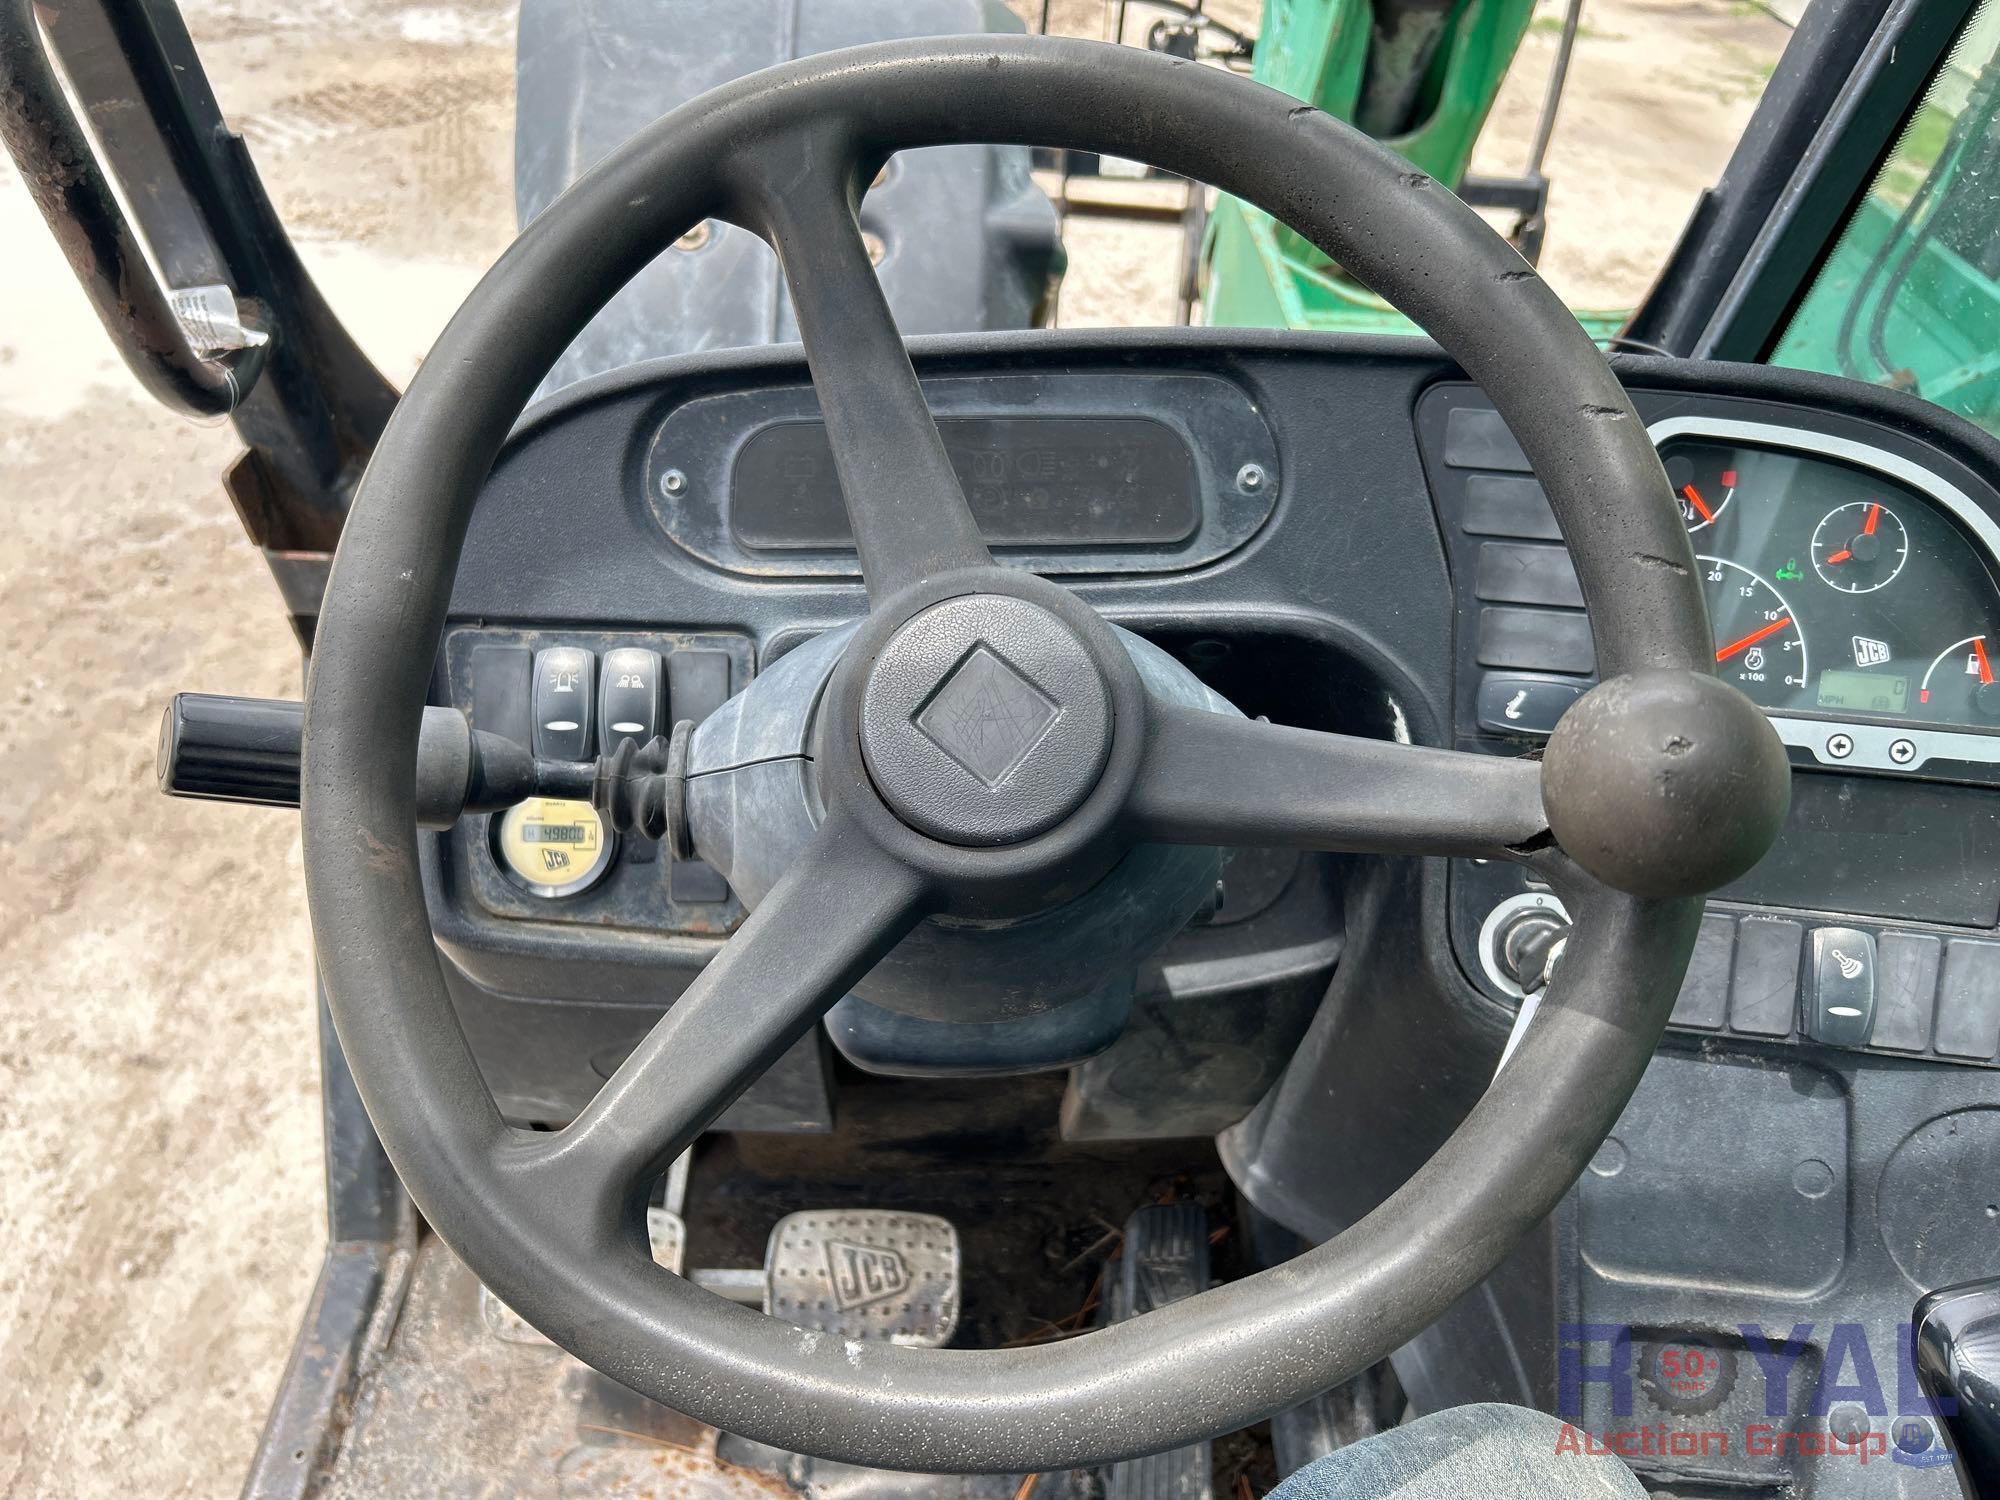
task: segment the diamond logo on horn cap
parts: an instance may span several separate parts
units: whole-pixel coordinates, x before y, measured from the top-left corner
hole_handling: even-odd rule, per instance
[[[916,725],[935,744],[988,787],[997,787],[1012,774],[1059,716],[1059,705],[981,642],[970,651],[916,716]]]

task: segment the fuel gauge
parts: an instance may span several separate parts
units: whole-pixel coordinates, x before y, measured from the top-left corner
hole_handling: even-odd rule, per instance
[[[2000,723],[2000,684],[1996,684],[1988,637],[1982,634],[1965,638],[1946,647],[1931,662],[1920,681],[1918,700],[1929,716],[1966,724]]]

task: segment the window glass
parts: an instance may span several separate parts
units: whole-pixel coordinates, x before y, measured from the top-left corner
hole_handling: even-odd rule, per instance
[[[2000,433],[2000,57],[2000,5],[1988,0],[1975,10],[1937,76],[1870,186],[1772,354],[1772,363],[1836,374],[1910,391]]]

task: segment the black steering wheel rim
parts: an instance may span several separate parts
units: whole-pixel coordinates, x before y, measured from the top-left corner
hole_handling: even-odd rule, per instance
[[[1578,920],[1564,967],[1512,1061],[1445,1147],[1377,1211],[1299,1261],[1054,1347],[936,1352],[842,1342],[762,1318],[659,1270],[646,1255],[633,1184],[585,1167],[606,1151],[632,1176],[672,1146],[624,1137],[625,1068],[570,1131],[518,1133],[501,1121],[457,1025],[426,916],[413,814],[415,745],[458,556],[481,483],[538,381],[598,308],[653,255],[704,217],[730,218],[786,245],[812,222],[792,215],[831,176],[851,199],[884,154],[959,141],[1063,145],[1143,160],[1238,194],[1304,233],[1426,328],[1490,394],[1533,462],[1574,551],[1603,672],[1704,682],[1711,648],[1691,550],[1642,424],[1597,350],[1553,292],[1457,198],[1345,125],[1262,86],[1162,56],[1091,43],[979,36],[871,46],[800,61],[728,85],[660,120],[597,166],[524,231],[455,315],[397,409],[358,494],[322,606],[307,702],[304,808],[307,878],[319,958],[338,1035],[386,1150],[432,1226],[499,1295],[558,1343],[628,1386],[719,1427],[793,1450],[883,1467],[995,1472],[1104,1462],[1229,1432],[1336,1383],[1415,1334],[1488,1271],[1567,1191],[1623,1108],[1663,1029],[1694,939],[1699,900],[1627,896],[1589,879],[1555,848],[1514,850],[1541,863]],[[665,1050],[695,1057],[732,1041],[684,997],[635,1055],[634,1078]],[[907,388],[847,393],[814,365],[835,448]],[[866,900],[919,913],[939,904],[932,886],[888,863]],[[846,820],[805,857],[839,878],[869,840],[865,825]],[[835,979],[864,974],[876,953],[860,945],[821,958]],[[797,298],[810,356],[822,309]],[[786,1035],[732,1063],[740,1071],[781,1052]],[[1576,753],[1619,751],[1615,734]],[[913,558],[920,573],[954,557]]]

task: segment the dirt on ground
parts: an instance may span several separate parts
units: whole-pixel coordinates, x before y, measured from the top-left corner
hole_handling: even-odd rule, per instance
[[[153,790],[155,725],[174,690],[297,696],[300,662],[275,589],[216,482],[237,447],[228,428],[190,426],[151,406],[119,364],[11,168],[0,168],[0,255],[10,296],[0,317],[0,649],[9,711],[0,723],[0,1125],[10,1169],[0,1176],[0,1391],[0,1497],[229,1495],[240,1483],[316,1271],[323,1237],[315,1024],[297,821],[287,814],[166,800]],[[405,381],[448,315],[511,236],[512,7],[379,0],[190,0],[188,21],[218,94],[328,298],[388,375]],[[1612,307],[1636,300],[1734,141],[1788,32],[1760,9],[1731,0],[1592,0],[1548,164],[1555,185],[1545,271],[1575,304]],[[1074,226],[1064,322],[1149,324],[1171,318],[1177,232],[1098,223]],[[1519,170],[1554,49],[1555,6],[1543,6],[1480,147],[1479,171]],[[1104,36],[1108,9],[1096,0],[1058,0],[1057,29]],[[1248,21],[1240,0],[1216,13]]]

